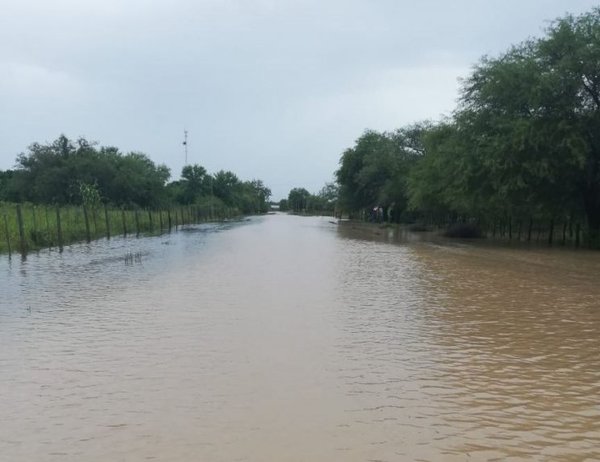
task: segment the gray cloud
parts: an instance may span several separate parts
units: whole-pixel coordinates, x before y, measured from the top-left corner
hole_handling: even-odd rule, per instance
[[[167,164],[176,178],[183,164],[182,137],[184,127],[190,132],[190,162],[202,163],[211,171],[223,168],[232,170],[245,179],[260,178],[270,185],[276,198],[284,197],[292,186],[303,186],[315,192],[332,176],[341,153],[366,128],[390,130],[410,122],[447,115],[454,107],[458,92],[457,78],[468,74],[470,68],[483,54],[495,54],[532,35],[541,35],[546,22],[569,11],[577,13],[591,9],[596,2],[584,0],[424,1],[360,0],[200,0],[152,1],[131,0],[24,0],[5,2],[0,21],[0,168],[11,168],[16,155],[34,141],[52,141],[62,132],[71,137],[82,136],[124,149],[146,152],[154,161]]]

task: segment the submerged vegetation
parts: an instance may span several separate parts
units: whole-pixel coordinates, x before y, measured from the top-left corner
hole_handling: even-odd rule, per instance
[[[237,210],[224,206],[221,202],[210,205],[201,205],[177,206],[166,209],[128,209],[110,208],[105,205],[56,206],[38,205],[27,203],[19,204],[5,203],[0,205],[0,252],[11,254],[17,252],[25,254],[29,251],[45,248],[62,248],[70,243],[88,241],[105,237],[151,234],[158,234],[178,229],[181,225],[232,218],[238,214]]]
[[[532,240],[542,237],[548,241],[583,243],[597,247],[600,243],[600,7],[579,16],[568,15],[553,21],[542,38],[526,40],[497,57],[483,57],[462,84],[458,106],[451,116],[438,123],[416,123],[385,134],[368,130],[341,156],[339,169],[335,173],[339,194],[337,201],[338,210],[352,217],[452,227],[450,235],[476,235],[483,232],[489,235]]]

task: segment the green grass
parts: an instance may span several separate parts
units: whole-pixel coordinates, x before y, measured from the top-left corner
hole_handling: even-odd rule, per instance
[[[169,229],[169,216],[171,227],[208,221],[216,221],[237,215],[237,210],[225,207],[221,204],[211,207],[207,205],[174,207],[168,210],[130,210],[99,207],[87,210],[88,216],[88,227],[86,227],[85,213],[83,206],[70,206],[58,207],[30,204],[0,203],[0,253],[15,253],[26,252],[43,248],[64,246],[77,242],[84,242],[110,236],[126,235],[159,234]],[[22,220],[23,240],[20,235],[17,209],[20,205]],[[60,239],[58,222],[60,216]]]

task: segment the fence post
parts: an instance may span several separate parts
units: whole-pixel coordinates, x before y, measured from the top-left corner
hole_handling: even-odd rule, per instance
[[[34,205],[32,205],[32,215],[33,227],[33,231],[32,236],[34,240],[37,240],[37,223],[36,210],[36,206]]]
[[[20,241],[20,250],[23,256],[26,254],[27,249],[23,224],[22,210],[20,204],[17,204],[16,209],[18,225]]]
[[[172,222],[171,211],[169,208],[167,211],[168,227],[170,233],[172,226]]]
[[[96,208],[94,205],[91,209],[92,221],[93,221],[94,229],[94,235],[96,236],[98,235],[97,220],[97,216],[96,218],[97,212]]]
[[[46,205],[44,208],[45,212],[46,230],[46,236],[48,243],[49,247],[52,248],[53,242],[51,238],[50,226],[49,219],[48,207]]]
[[[57,234],[59,250],[61,253],[63,250],[63,240],[61,223],[60,210],[58,206],[56,206],[56,210],[57,228]]]
[[[140,232],[139,215],[137,208],[135,211],[135,215],[136,233],[136,237],[139,237]]]
[[[125,211],[126,210],[122,209],[122,214],[123,232],[123,236],[126,237],[127,235],[127,224]]]
[[[7,243],[9,259],[11,258],[12,251],[11,250],[10,234],[9,232],[8,221],[7,216],[5,211],[3,214],[4,222],[5,234]]]
[[[548,245],[551,246],[552,246],[553,242],[554,224],[554,218],[551,218],[550,222],[550,226],[548,238]]]
[[[104,206],[105,221],[106,227],[106,235],[107,239],[110,239],[111,235],[110,234],[110,224],[107,206],[105,203]]]
[[[90,227],[89,222],[88,211],[86,205],[84,204],[82,208],[83,208],[84,220],[85,224],[86,236],[86,242],[89,243],[91,242]]]

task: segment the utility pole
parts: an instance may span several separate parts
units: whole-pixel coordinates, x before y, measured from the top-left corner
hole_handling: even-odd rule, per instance
[[[182,144],[183,144],[185,153],[185,164],[183,165],[187,165],[188,163],[188,143],[187,145],[188,131],[186,130],[184,130],[184,140]]]

